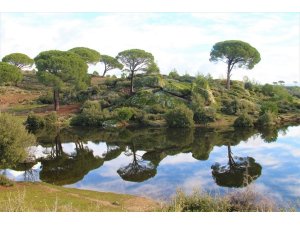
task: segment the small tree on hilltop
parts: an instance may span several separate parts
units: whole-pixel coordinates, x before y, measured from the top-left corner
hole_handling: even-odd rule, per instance
[[[102,55],[100,61],[101,62],[104,64],[104,70],[102,76],[104,77],[107,71],[114,69],[121,69],[119,70],[123,69],[123,65],[121,63],[120,64],[116,58],[106,55]]]
[[[20,53],[13,53],[8,55],[7,55],[1,60],[4,62],[6,62],[19,68],[20,69],[30,68],[34,63],[34,60],[27,56],[27,55]]]
[[[228,41],[219,42],[214,45],[210,53],[210,62],[216,62],[221,61],[227,64],[227,81],[226,85],[227,89],[230,89],[230,84],[231,72],[233,68],[237,66],[240,68],[252,69],[261,59],[260,54],[256,49],[249,44],[245,42],[238,40],[226,40]]]
[[[129,71],[130,74],[129,74],[131,82],[131,86],[130,93],[132,94],[134,93],[133,84],[133,79],[136,72],[140,71],[145,72],[149,66],[154,60],[154,58],[152,54],[143,50],[139,49],[129,49],[131,50],[126,50],[119,53],[118,54],[116,58],[122,63],[126,66],[126,70]]]

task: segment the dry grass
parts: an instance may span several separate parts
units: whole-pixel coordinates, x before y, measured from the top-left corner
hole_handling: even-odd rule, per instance
[[[253,187],[244,188],[246,189],[231,192],[226,195],[222,196],[219,194],[212,194],[199,190],[195,190],[190,196],[179,190],[176,194],[170,203],[162,207],[162,211],[174,212],[270,212],[287,211],[285,212],[295,211],[295,206],[291,205],[283,208],[278,207],[276,203],[269,197],[263,194],[256,192]]]
[[[149,199],[128,195],[82,190],[71,188],[66,188],[44,183],[28,183],[17,183],[12,187],[1,187],[0,196],[0,211],[5,212],[97,212],[101,211],[107,212],[114,211],[118,212],[125,211],[152,211],[159,207],[157,203]]]

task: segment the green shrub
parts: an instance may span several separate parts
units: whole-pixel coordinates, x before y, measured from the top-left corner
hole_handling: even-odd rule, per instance
[[[27,158],[29,154],[28,149],[31,145],[32,147],[35,143],[35,135],[29,134],[22,122],[18,117],[5,113],[0,113],[0,168],[4,168],[11,167],[18,163],[23,162]]]
[[[112,116],[108,110],[101,110],[100,102],[96,101],[86,101],[82,107],[81,109],[81,113],[72,118],[70,124],[73,126],[101,126],[103,121],[104,121],[111,118]]]
[[[170,78],[175,79],[179,78],[180,76],[177,71],[176,69],[173,69],[168,75]]]
[[[278,113],[278,107],[276,103],[275,102],[271,102],[270,101],[262,103],[260,110],[260,115],[262,115],[266,113],[268,111],[275,115],[279,114]]]
[[[177,191],[176,196],[173,198],[171,203],[167,209],[167,211],[184,212],[225,212],[230,211],[231,206],[229,200],[230,199],[219,197],[214,197],[207,193],[202,192],[198,191],[194,191],[191,195],[188,195],[181,191]]]
[[[46,127],[51,127],[55,126],[58,120],[58,117],[56,112],[51,112],[51,113],[45,116],[44,118]]]
[[[128,121],[132,118],[134,114],[134,110],[130,107],[124,107],[120,108],[117,108],[115,111],[117,118],[120,121]]]
[[[165,117],[168,127],[190,127],[194,126],[193,115],[193,111],[182,105],[183,106],[179,106],[176,108],[167,112],[165,115]]]
[[[47,94],[42,95],[38,97],[37,102],[41,104],[53,104],[53,94],[51,92],[47,92]]]
[[[274,86],[269,84],[266,84],[262,86],[262,93],[265,95],[270,96],[274,96]]]
[[[235,98],[237,99],[231,100],[226,99],[222,101],[221,113],[222,112],[228,115],[239,115],[245,113],[247,113],[256,114],[254,113],[258,111],[258,108],[256,104],[247,100],[243,99],[239,99]]]
[[[25,120],[25,125],[27,129],[31,131],[35,131],[35,130],[43,128],[45,125],[45,121],[43,117],[32,113],[30,113],[27,117],[26,122]]]
[[[247,114],[243,114],[239,116],[234,122],[234,127],[251,127],[253,126],[253,122],[252,118],[248,115]]]
[[[155,105],[150,106],[148,110],[150,113],[157,114],[163,114],[167,112],[167,109],[162,106],[163,105],[157,104],[153,104]]]
[[[260,127],[264,127],[271,126],[276,124],[276,115],[275,115],[271,112],[269,111],[267,111],[259,117],[256,123],[256,125]]]
[[[14,185],[14,182],[9,179],[5,176],[4,175],[0,175],[0,186],[2,186],[9,187]]]
[[[204,108],[199,108],[199,109],[195,111],[193,119],[197,124],[208,124],[206,123],[210,122],[216,121],[217,116],[215,108],[211,107],[202,107]]]
[[[233,100],[230,100],[226,99],[222,101],[222,105],[221,112],[225,114],[232,115],[236,115],[239,110],[239,101],[237,99]]]
[[[250,82],[245,82],[244,87],[246,89],[251,91],[252,89],[253,91],[253,84]]]

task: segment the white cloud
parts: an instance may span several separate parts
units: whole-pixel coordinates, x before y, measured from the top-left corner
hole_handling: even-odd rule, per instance
[[[209,62],[209,52],[214,43],[228,39],[239,39],[248,42],[260,51],[262,58],[261,62],[252,70],[246,70],[238,69],[233,72],[233,79],[241,79],[244,75],[261,82],[270,82],[280,80],[288,82],[299,79],[299,14],[283,14],[271,13],[267,14],[235,13],[187,13],[183,14],[169,13],[107,13],[91,16],[87,13],[83,14],[61,13],[40,13],[12,14],[6,13],[2,15],[0,46],[0,57],[13,52],[22,52],[34,58],[42,50],[57,49],[65,50],[78,46],[84,46],[96,49],[101,53],[116,56],[118,52],[131,48],[140,48],[153,53],[162,73],[167,73],[175,67],[181,74],[187,72],[193,75],[198,71],[205,73],[211,73],[216,78],[225,73],[225,65],[221,63],[215,64]],[[98,70],[101,74],[102,66],[98,65],[89,70]]]

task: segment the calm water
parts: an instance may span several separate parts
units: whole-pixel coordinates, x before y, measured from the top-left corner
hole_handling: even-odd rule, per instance
[[[224,193],[236,188],[242,188],[248,185],[254,185],[257,191],[269,194],[279,202],[296,201],[300,199],[300,126],[290,126],[278,130],[274,129],[260,131],[254,130],[244,130],[176,129],[164,129],[112,130],[108,131],[98,130],[81,130],[44,131],[36,134],[39,145],[31,148],[35,155],[39,159],[36,164],[21,164],[13,169],[2,170],[7,176],[16,180],[34,180],[83,189],[124,193],[150,197],[155,199],[164,200],[169,198],[180,188],[188,192],[198,188],[220,193]]]

